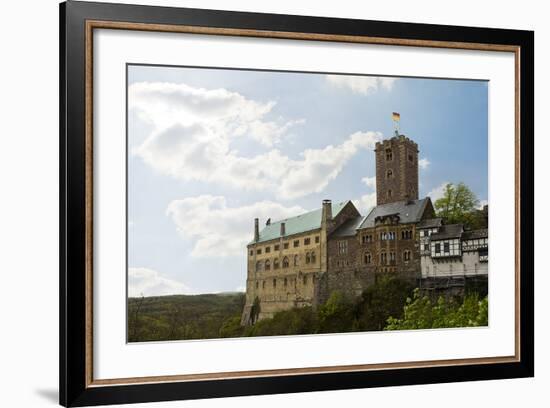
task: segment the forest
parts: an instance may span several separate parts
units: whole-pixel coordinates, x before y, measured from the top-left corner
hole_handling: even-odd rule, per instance
[[[486,291],[476,288],[466,291],[464,296],[445,297],[426,296],[407,282],[394,278],[384,278],[368,288],[358,297],[352,298],[339,292],[333,292],[326,303],[316,308],[310,307],[295,308],[276,313],[272,318],[263,319],[250,326],[241,326],[240,321],[245,299],[244,293],[232,293],[132,298],[128,300],[128,342],[137,342],[220,338],[352,332],[484,326],[488,325],[488,302]]]

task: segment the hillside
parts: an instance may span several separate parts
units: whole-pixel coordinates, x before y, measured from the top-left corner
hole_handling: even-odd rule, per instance
[[[224,321],[231,317],[240,316],[244,303],[244,293],[234,292],[230,293],[191,295],[180,295],[153,297],[135,298],[128,298],[128,341],[133,342],[220,338],[219,331]]]

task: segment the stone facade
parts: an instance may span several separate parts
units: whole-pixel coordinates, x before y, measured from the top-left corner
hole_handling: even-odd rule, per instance
[[[408,138],[403,135],[399,135],[387,140],[376,143],[375,153],[376,159],[376,183],[377,205],[406,200],[413,200],[418,199],[418,145]]]
[[[376,170],[377,204],[366,216],[361,215],[351,201],[335,204],[328,200],[324,200],[320,209],[271,224],[269,220],[261,231],[256,218],[253,239],[247,246],[248,271],[246,289],[246,301],[241,320],[242,325],[251,324],[260,319],[271,317],[276,312],[296,307],[311,306],[315,307],[324,303],[333,291],[339,291],[350,298],[358,296],[381,276],[395,276],[420,285],[425,272],[430,268],[442,272],[445,259],[440,262],[430,246],[431,240],[444,229],[441,219],[436,218],[430,197],[418,199],[418,145],[405,136],[400,135],[376,144]],[[472,238],[467,246],[461,243],[461,260],[470,262],[473,253],[477,254],[478,259],[471,261],[483,268],[483,248],[479,247],[479,239]],[[457,251],[459,238],[453,241],[452,249]],[[448,249],[443,242],[442,249]]]

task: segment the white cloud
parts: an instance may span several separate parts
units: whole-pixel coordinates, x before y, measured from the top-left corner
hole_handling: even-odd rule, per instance
[[[166,174],[178,179],[217,183],[243,189],[275,192],[280,199],[291,199],[321,191],[339,174],[346,163],[361,149],[372,149],[382,134],[373,132],[355,132],[339,145],[303,151],[298,159],[292,159],[273,147],[291,127],[303,123],[303,119],[284,122],[281,118],[278,122],[264,120],[264,116],[272,110],[273,102],[261,103],[246,99],[242,95],[222,89],[212,90],[190,87],[184,84],[156,83],[134,83],[129,90],[130,107],[137,110],[141,118],[154,124],[154,130],[141,145],[132,151],[160,174]],[[243,156],[230,145],[238,137],[248,137],[258,141],[270,149],[251,157]]]
[[[448,182],[443,182],[443,183],[436,187],[431,190],[427,195],[431,198],[433,204],[438,199],[443,197],[445,191],[446,185],[450,183]]]
[[[259,218],[261,223],[270,218],[275,221],[297,215],[308,211],[299,206],[286,207],[278,203],[267,201],[258,202],[240,207],[229,207],[224,196],[201,195],[172,201],[165,212],[172,218],[179,232],[183,237],[193,241],[193,247],[191,255],[195,257],[224,256],[244,256],[245,245],[253,238],[253,218]]]
[[[365,177],[360,180],[369,187],[375,190],[376,190],[376,176],[371,176],[373,177]]]
[[[358,199],[352,200],[354,204],[360,213],[364,216],[368,215],[371,209],[376,206],[376,190],[375,192],[369,193],[362,196]]]
[[[391,90],[397,78],[380,77],[360,76],[338,75],[326,75],[327,81],[332,85],[337,87],[350,89],[354,93],[367,95],[376,91],[379,89]]]
[[[137,111],[141,119],[151,123],[158,133],[178,125],[185,127],[195,124],[200,124],[211,133],[217,134],[226,139],[244,136],[248,136],[267,146],[274,146],[291,127],[304,123],[303,119],[289,121],[285,122],[281,119],[274,121],[266,120],[265,116],[271,112],[276,103],[274,101],[262,102],[253,101],[237,93],[222,88],[209,90],[202,88],[195,88],[182,83],[148,82],[141,82],[130,85],[128,94],[129,108]]]
[[[135,267],[130,267],[128,271],[128,297],[155,296],[159,296],[179,294],[188,294],[193,292],[186,286],[177,281],[164,277],[158,272],[149,268]]]
[[[418,161],[418,163],[420,168],[423,169],[427,169],[431,163],[427,158],[423,158]]]

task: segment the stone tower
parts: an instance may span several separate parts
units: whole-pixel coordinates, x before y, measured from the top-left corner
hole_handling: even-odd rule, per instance
[[[396,131],[396,135],[390,139],[376,143],[375,151],[376,157],[376,179],[377,205],[406,200],[418,200],[418,145],[413,141],[403,135],[397,135]]]

